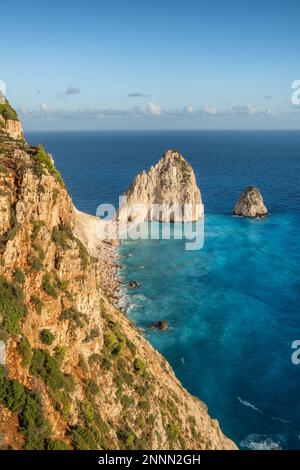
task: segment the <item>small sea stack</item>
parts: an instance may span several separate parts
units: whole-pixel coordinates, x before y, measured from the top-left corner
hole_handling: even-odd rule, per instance
[[[248,187],[242,194],[239,199],[234,209],[234,214],[240,216],[253,218],[266,216],[268,213],[268,211],[264,204],[262,196],[260,192],[257,188],[253,187]]]

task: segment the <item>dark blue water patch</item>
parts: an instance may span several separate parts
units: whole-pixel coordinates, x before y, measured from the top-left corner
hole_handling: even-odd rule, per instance
[[[106,202],[115,204],[138,172],[151,166],[168,147],[178,148],[190,161],[194,167],[205,205],[205,244],[201,251],[185,251],[184,240],[143,240],[136,242],[125,242],[120,248],[121,274],[125,281],[136,279],[141,282],[140,288],[126,291],[126,301],[129,307],[128,314],[138,325],[146,329],[146,336],[152,344],[166,356],[185,388],[208,404],[210,414],[220,421],[223,431],[243,448],[300,448],[300,402],[298,398],[300,383],[300,367],[291,363],[292,340],[300,338],[299,316],[300,304],[300,213],[299,209],[300,153],[300,131],[201,132],[121,132],[31,133],[26,136],[31,144],[42,142],[55,159],[77,207],[94,214],[99,203]],[[262,192],[271,216],[258,220],[249,220],[232,216],[232,209],[241,191],[250,185],[256,185]],[[166,318],[171,328],[165,333],[147,330],[148,323]]]

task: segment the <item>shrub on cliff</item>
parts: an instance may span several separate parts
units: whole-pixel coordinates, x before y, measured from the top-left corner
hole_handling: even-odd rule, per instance
[[[0,104],[0,115],[2,115],[5,121],[6,120],[18,120],[18,116],[16,112],[11,106],[7,100],[6,99],[5,103]]]
[[[69,242],[70,240],[74,239],[74,237],[71,229],[68,225],[61,224],[58,226],[53,228],[52,233],[52,241],[58,245],[58,246],[64,250],[66,250],[70,247]]]
[[[25,274],[24,273],[20,268],[16,268],[14,272],[13,273],[13,279],[17,282],[21,284],[24,284],[26,280]]]
[[[51,277],[49,273],[46,273],[43,278],[42,285],[44,291],[50,296],[56,299],[58,298],[58,293],[51,281]]]
[[[24,404],[25,400],[25,393],[23,385],[17,380],[9,380],[6,375],[4,367],[1,364],[0,369],[0,403],[14,412],[19,412],[22,408]]]
[[[43,344],[50,345],[52,344],[55,338],[55,337],[50,330],[46,329],[43,329],[40,333],[40,338]]]
[[[64,186],[63,180],[61,175],[55,166],[50,156],[47,154],[42,145],[38,145],[33,160],[33,164],[32,169],[36,176],[40,177],[44,174],[46,170],[52,175],[56,178],[60,185]]]
[[[15,335],[20,333],[20,328],[19,323],[21,319],[25,317],[27,313],[27,309],[25,303],[24,305],[23,292],[20,287],[9,282],[2,276],[0,276],[0,339],[6,340],[9,335]]]
[[[22,336],[17,348],[18,353],[21,355],[22,359],[22,364],[26,367],[30,365],[32,357],[32,350],[29,342],[25,336]]]
[[[49,354],[48,351],[40,349],[33,349],[33,355],[30,370],[32,374],[41,378],[50,388],[54,390],[63,389],[68,392],[72,392],[74,389],[74,382],[72,378],[61,371],[59,361],[54,357]]]

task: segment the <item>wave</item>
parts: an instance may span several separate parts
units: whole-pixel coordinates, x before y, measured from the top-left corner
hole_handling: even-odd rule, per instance
[[[282,450],[285,440],[284,436],[280,435],[271,435],[255,434],[251,434],[240,442],[240,447],[249,449],[250,450]]]
[[[264,413],[258,408],[257,407],[246,400],[241,399],[239,396],[237,398],[239,402],[245,406],[250,408],[262,414]]]

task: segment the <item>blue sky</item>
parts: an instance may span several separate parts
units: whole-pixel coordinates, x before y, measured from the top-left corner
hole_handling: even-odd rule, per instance
[[[157,0],[148,1],[122,0],[73,2],[66,0],[48,2],[15,0],[1,4],[1,43],[0,80],[5,82],[8,97],[19,112],[26,130],[88,129],[153,129],[300,128],[300,106],[291,105],[291,83],[300,78],[299,46],[300,42],[300,3],[296,1],[195,1]]]

